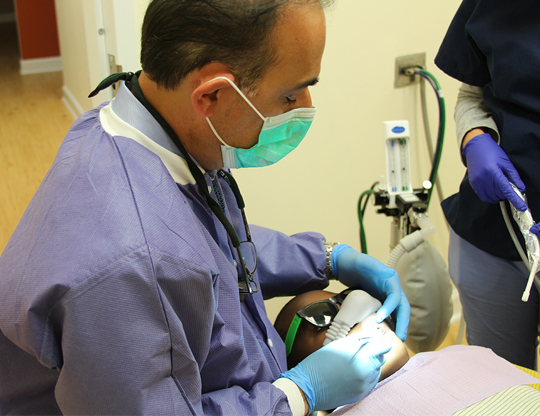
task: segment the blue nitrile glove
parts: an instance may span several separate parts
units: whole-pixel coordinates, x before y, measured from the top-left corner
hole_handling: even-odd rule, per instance
[[[529,231],[534,234],[540,239],[540,223],[537,223],[531,227]]]
[[[395,311],[394,317],[396,322],[396,334],[402,341],[406,339],[410,316],[410,305],[402,289],[397,272],[369,255],[358,252],[348,245],[339,244],[333,249],[331,257],[332,271],[335,278],[348,287],[359,287],[380,301],[383,305],[376,313],[376,321],[380,323]]]
[[[295,367],[281,374],[281,376],[290,379],[303,391],[309,406],[309,414],[316,410],[328,410],[360,400],[366,396],[376,385],[380,377],[380,370],[386,360],[384,354],[391,350],[391,342],[386,336],[379,336],[366,339],[357,334],[334,341],[309,355]]]
[[[527,208],[526,204],[515,194],[510,184],[511,181],[522,193],[525,191],[525,186],[518,173],[506,154],[496,142],[492,138],[488,132],[474,137],[466,144],[463,150],[463,155],[467,162],[467,166],[469,174],[469,181],[474,191],[482,201],[490,203],[496,203],[508,199],[516,209],[524,212]]]

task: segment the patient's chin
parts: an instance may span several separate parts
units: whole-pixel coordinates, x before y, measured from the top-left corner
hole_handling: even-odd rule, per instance
[[[356,334],[362,337],[368,337],[383,336],[388,337],[392,345],[392,349],[386,355],[386,363],[382,366],[380,380],[382,380],[401,368],[408,360],[409,358],[407,350],[404,344],[389,327],[386,323],[377,323],[375,319],[375,314],[372,314],[363,321],[352,328],[348,335]]]

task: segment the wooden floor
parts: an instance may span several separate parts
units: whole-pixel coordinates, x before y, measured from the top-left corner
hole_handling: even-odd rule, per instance
[[[51,164],[62,140],[74,120],[62,101],[62,73],[58,72],[20,76],[19,70],[20,60],[15,23],[2,23],[0,27],[0,198],[0,252],[2,252],[25,209]]]

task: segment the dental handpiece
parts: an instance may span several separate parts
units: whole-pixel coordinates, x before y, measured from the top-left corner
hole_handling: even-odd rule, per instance
[[[340,310],[335,317],[327,332],[323,345],[326,345],[331,342],[338,339],[344,338],[355,324],[361,322],[370,315],[378,310],[382,306],[380,302],[365,292],[360,290],[354,290],[348,294],[343,303]]]
[[[540,255],[540,244],[536,235],[530,232],[530,228],[535,224],[535,222],[528,207],[526,211],[520,211],[511,204],[513,216],[524,238],[527,250],[529,263],[530,272],[525,290],[522,295],[522,301],[527,302],[529,298],[531,288],[534,281],[534,278],[538,270]],[[525,196],[511,183],[513,189],[517,196],[527,204]]]

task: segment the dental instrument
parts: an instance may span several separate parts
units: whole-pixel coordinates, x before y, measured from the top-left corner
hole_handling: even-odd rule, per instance
[[[527,302],[529,298],[531,288],[534,281],[534,278],[538,270],[540,255],[540,244],[536,235],[530,232],[530,229],[535,223],[530,210],[528,206],[526,211],[520,211],[510,202],[513,217],[524,238],[527,251],[530,268],[530,271],[526,287],[522,296],[522,301]],[[511,183],[513,189],[517,196],[527,204],[526,196],[520,192],[515,185]]]
[[[360,290],[355,290],[347,295],[341,306],[341,309],[335,317],[327,332],[323,345],[326,345],[335,340],[343,338],[348,334],[352,326],[363,321],[367,317],[378,310],[382,306],[380,302],[365,292]]]

